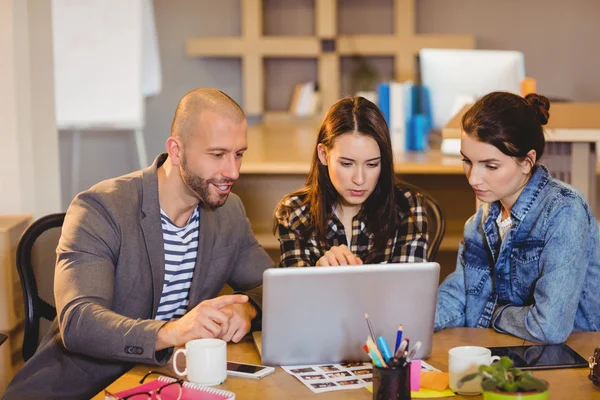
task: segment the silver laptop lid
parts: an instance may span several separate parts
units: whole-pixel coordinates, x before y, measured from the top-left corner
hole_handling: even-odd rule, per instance
[[[331,363],[347,361],[369,361],[368,357],[362,348],[369,333],[363,314],[369,314],[376,336],[384,336],[393,352],[398,328],[402,323],[404,329],[403,338],[410,338],[411,348],[419,339],[423,344],[416,358],[427,358],[431,353],[434,319],[440,266],[436,263],[409,263],[405,264],[386,264],[340,267],[290,268],[267,269],[264,273],[262,351],[262,363],[268,365],[293,365]]]

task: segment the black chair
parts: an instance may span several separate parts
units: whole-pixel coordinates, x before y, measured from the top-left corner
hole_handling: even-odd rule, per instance
[[[445,216],[438,202],[429,194],[414,185],[403,182],[403,186],[404,186],[410,189],[414,192],[420,193],[424,199],[425,210],[427,217],[428,244],[427,259],[429,261],[435,261],[437,253],[445,233],[446,223]]]
[[[61,234],[65,213],[58,213],[43,217],[36,221],[23,233],[18,244],[16,256],[16,263],[23,292],[25,308],[25,322],[22,354],[25,361],[32,357],[36,350],[41,339],[48,330],[50,324],[56,316],[56,312],[53,288],[56,257],[56,249]]]

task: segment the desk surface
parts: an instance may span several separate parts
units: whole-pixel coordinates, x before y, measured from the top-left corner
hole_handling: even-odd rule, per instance
[[[248,141],[249,148],[244,157],[241,169],[241,174],[297,174],[306,175],[309,171],[317,139],[318,127],[314,122],[300,122],[293,123],[273,123],[250,126],[248,132]],[[400,174],[463,174],[461,157],[442,155],[438,149],[426,152],[410,152],[393,154],[396,161],[396,172]]]
[[[316,143],[318,127],[314,122],[304,122],[288,123],[278,122],[274,123],[250,126],[248,133],[248,150],[245,154],[241,169],[241,174],[288,175],[304,175],[308,174]],[[425,174],[448,175],[460,175],[464,174],[461,157],[442,154],[439,149],[434,148],[424,152],[395,152],[394,156],[396,173],[400,175],[421,175]],[[600,163],[597,170],[600,172]]]
[[[288,374],[280,368],[276,368],[275,373],[260,380],[234,377],[228,377],[225,383],[219,387],[236,393],[236,398],[247,400],[297,400],[311,398],[322,400],[337,399],[370,399],[372,395],[365,389],[360,389],[314,394],[294,377]],[[524,341],[512,336],[499,334],[489,329],[455,328],[441,331],[434,335],[433,353],[428,362],[443,371],[448,371],[448,350],[453,347],[464,345],[499,346],[510,345],[521,345]],[[600,389],[594,386],[587,377],[589,370],[585,368],[535,371],[535,375],[549,381],[551,390],[550,399],[585,399],[600,398]],[[600,333],[573,333],[566,342],[586,359],[593,354],[593,350],[600,342]],[[261,363],[251,338],[238,344],[228,346],[228,360],[256,364]],[[139,380],[152,367],[146,366],[137,366],[110,385],[108,389],[113,393],[135,386]],[[456,396],[455,399],[481,399],[481,396]],[[103,396],[99,395],[93,398],[99,400]]]

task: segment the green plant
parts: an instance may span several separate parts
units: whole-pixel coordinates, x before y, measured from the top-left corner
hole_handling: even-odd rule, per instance
[[[354,55],[352,58],[354,66],[349,77],[349,84],[352,95],[355,95],[359,91],[368,91],[375,90],[380,79],[377,70],[373,68],[365,57],[360,55]]]
[[[478,377],[482,378],[481,386],[484,391],[497,391],[514,393],[531,392],[543,392],[547,390],[548,386],[547,382],[536,378],[529,372],[513,367],[514,363],[509,357],[502,357],[491,365],[481,365],[478,372],[464,376],[457,384],[459,388],[466,382]]]

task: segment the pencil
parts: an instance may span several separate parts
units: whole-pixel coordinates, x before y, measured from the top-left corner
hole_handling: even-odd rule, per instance
[[[373,341],[376,340],[376,337],[373,330],[369,317],[368,313],[365,313],[364,316],[366,320],[371,337]]]
[[[402,340],[403,330],[403,325],[400,325],[397,332],[395,347],[394,351],[395,353],[398,349]]]

